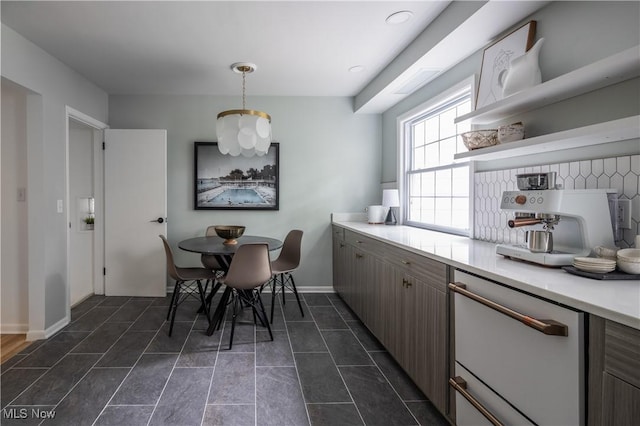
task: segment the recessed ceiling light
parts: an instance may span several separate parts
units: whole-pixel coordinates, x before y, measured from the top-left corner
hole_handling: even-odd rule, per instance
[[[385,22],[390,25],[396,25],[404,23],[410,20],[413,15],[412,11],[407,10],[403,10],[405,11],[400,11],[393,13],[386,18]]]
[[[362,72],[365,68],[365,67],[361,65],[358,65],[350,67],[348,71],[352,73],[357,73]]]

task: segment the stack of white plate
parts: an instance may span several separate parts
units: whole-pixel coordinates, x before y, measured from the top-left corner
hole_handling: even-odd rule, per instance
[[[614,271],[616,267],[616,261],[614,260],[603,258],[576,257],[573,262],[573,266],[580,270],[588,272],[599,273],[606,273]]]

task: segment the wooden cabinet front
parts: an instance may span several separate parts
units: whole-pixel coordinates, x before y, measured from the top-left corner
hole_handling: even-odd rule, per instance
[[[334,225],[334,288],[369,329],[387,349],[431,401],[443,414],[447,414],[448,392],[448,375],[447,300],[446,296],[447,266],[439,262],[345,229],[343,234]]]

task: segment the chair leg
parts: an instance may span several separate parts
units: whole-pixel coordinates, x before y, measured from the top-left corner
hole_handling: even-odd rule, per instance
[[[261,315],[265,320],[266,326],[269,332],[271,340],[272,341],[274,340],[271,328],[269,324],[269,321],[266,321],[266,312],[259,292],[257,292],[257,297],[260,307],[261,311]]]
[[[175,303],[175,300],[178,288],[179,282],[177,281],[174,287],[174,291],[172,295],[172,298],[170,303],[169,308],[166,319],[168,321],[170,318],[174,303]]]
[[[282,296],[283,308],[285,305],[285,288],[284,283],[285,285],[284,278],[284,274],[278,274],[280,275],[281,287]]]
[[[174,293],[174,302],[173,311],[171,317],[170,327],[169,332],[169,337],[171,337],[176,314],[180,296],[180,286],[182,285],[183,281],[179,281],[176,283],[176,287]]]
[[[231,351],[234,334],[236,318],[237,317],[238,301],[239,296],[234,292],[232,295],[233,299],[233,307],[232,322],[231,331],[228,349]]]
[[[295,284],[293,277],[289,272],[287,275],[290,280],[291,280],[292,288],[298,303],[302,317],[304,317],[304,314],[299,297]]]
[[[200,299],[202,304],[202,308],[200,308],[204,311],[204,315],[205,314],[209,324],[210,324],[211,320],[210,318],[209,311],[206,301],[205,293],[209,283],[209,280],[207,280],[204,290],[199,279],[198,281],[197,279],[197,284],[200,296]]]
[[[273,323],[274,313],[274,308],[276,301],[276,297],[277,277],[275,276],[270,280],[272,280],[271,287],[272,287],[271,312],[271,323]]]

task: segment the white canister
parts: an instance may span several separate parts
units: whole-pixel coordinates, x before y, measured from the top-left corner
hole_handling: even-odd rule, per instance
[[[373,224],[379,224],[384,223],[386,211],[386,208],[381,205],[372,205],[367,208],[368,214],[368,223]]]

